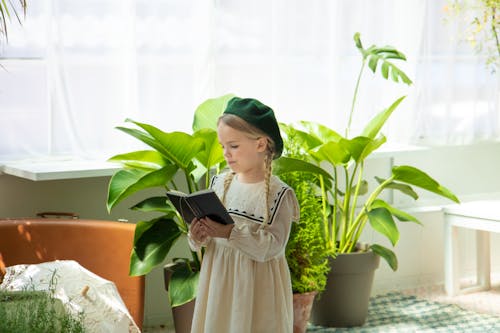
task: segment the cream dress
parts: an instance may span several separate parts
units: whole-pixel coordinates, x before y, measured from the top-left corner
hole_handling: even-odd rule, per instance
[[[191,333],[288,333],[293,331],[293,316],[292,293],[289,269],[284,253],[292,221],[297,221],[299,217],[299,206],[293,190],[273,175],[270,182],[270,222],[264,229],[260,228],[265,215],[265,182],[251,184],[241,183],[234,177],[226,195],[226,206],[235,223],[229,239],[217,238],[208,239],[205,244],[199,244],[190,239],[190,245],[193,250],[206,245],[200,276]],[[222,199],[225,174],[213,177],[211,186]]]

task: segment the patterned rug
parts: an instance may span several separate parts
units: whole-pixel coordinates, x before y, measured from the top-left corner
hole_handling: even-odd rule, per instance
[[[377,332],[383,333],[396,332],[434,332],[438,333],[459,332],[468,332],[495,333],[500,332],[500,317],[487,314],[482,314],[467,310],[455,305],[432,302],[409,295],[404,295],[400,293],[388,293],[371,298],[368,317],[366,322],[362,327],[348,328],[325,328],[312,325],[309,325],[307,332],[325,333],[342,332],[370,333]]]

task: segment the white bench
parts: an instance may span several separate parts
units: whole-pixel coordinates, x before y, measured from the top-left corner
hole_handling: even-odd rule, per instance
[[[448,295],[452,296],[464,293],[491,289],[490,288],[491,283],[490,278],[490,232],[496,232],[500,233],[500,200],[483,200],[448,206],[444,208],[445,234],[445,289]],[[476,267],[477,281],[475,285],[461,288],[460,283],[460,264],[459,251],[458,228],[462,228],[471,229],[476,231]]]

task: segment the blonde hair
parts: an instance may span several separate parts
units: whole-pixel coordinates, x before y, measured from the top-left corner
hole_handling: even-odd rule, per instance
[[[270,194],[270,181],[272,174],[272,163],[275,153],[275,143],[266,133],[239,117],[231,114],[224,114],[218,119],[218,124],[222,123],[234,129],[244,133],[250,138],[257,139],[264,136],[267,139],[266,152],[264,159],[265,167],[265,213],[261,228],[263,228],[270,223],[270,209],[271,203],[269,192]],[[225,203],[226,195],[235,174],[234,172],[229,172],[226,176],[224,182],[224,190],[222,198],[222,202]]]

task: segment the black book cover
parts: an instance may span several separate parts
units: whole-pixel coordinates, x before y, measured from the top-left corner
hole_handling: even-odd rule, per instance
[[[208,217],[214,221],[223,224],[233,224],[234,222],[218,197],[212,189],[207,189],[188,194],[177,191],[170,191],[166,193],[166,195],[183,218],[187,223],[191,223],[194,218]]]

